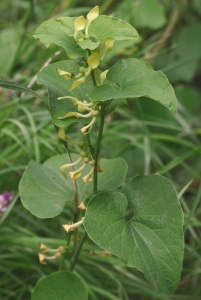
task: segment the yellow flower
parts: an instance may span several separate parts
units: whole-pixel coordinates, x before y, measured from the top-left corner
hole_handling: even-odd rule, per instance
[[[81,84],[86,82],[87,77],[85,75],[84,77],[80,78],[74,82],[71,88],[70,87],[70,91],[74,89]]]
[[[81,128],[81,132],[85,135],[89,133],[91,131],[92,127],[96,120],[96,118],[99,113],[99,112],[94,110],[92,113],[93,117],[90,123],[87,125]]]
[[[79,32],[84,29],[86,25],[86,21],[87,22],[85,18],[82,16],[78,17],[74,22],[75,30],[74,35],[74,39],[77,41],[81,40],[78,38],[80,35],[82,40],[82,36],[83,38],[84,36],[82,32]]]
[[[101,61],[103,61],[106,56],[108,52],[112,50],[114,43],[115,40],[113,39],[109,39],[105,41],[105,48],[101,58]]]
[[[62,225],[65,230],[67,233],[74,230],[76,228],[83,224],[84,220],[84,218],[83,218],[78,222],[70,225],[64,224],[66,225]]]
[[[41,244],[40,247],[40,249],[43,253],[48,252],[58,252],[62,253],[64,251],[64,247],[62,246],[57,247],[59,248],[53,249],[47,247],[43,244]]]
[[[59,75],[63,75],[67,80],[72,78],[72,74],[66,71],[59,69],[58,68],[58,73]]]
[[[82,146],[84,145],[84,142],[82,141],[77,141],[69,140],[66,135],[65,133],[65,129],[63,127],[59,127],[58,132],[58,137],[64,141],[71,144],[76,144]]]
[[[59,119],[63,119],[73,116],[77,118],[89,118],[93,113],[92,109],[89,113],[84,115],[76,112],[70,112],[66,114],[66,115],[62,117],[58,117]]]
[[[70,96],[65,96],[57,98],[57,100],[61,100],[67,98],[67,99],[71,99],[73,103],[74,106],[79,105],[86,106],[84,107],[89,107],[93,105],[93,103],[91,102],[89,103],[85,100],[83,100],[83,102],[78,100],[77,98]]]
[[[93,160],[88,163],[90,163],[92,167],[90,171],[86,176],[82,177],[82,180],[86,183],[91,182],[93,179],[91,174],[94,172],[95,164],[95,160]]]
[[[89,66],[91,69],[95,69],[99,66],[100,62],[100,56],[99,51],[96,51],[90,55],[87,61]]]
[[[88,37],[88,29],[90,24],[93,20],[99,16],[99,8],[100,7],[96,6],[87,14],[87,25],[85,31],[85,36]]]
[[[81,16],[77,18],[74,22],[75,30],[79,31],[84,29],[87,21],[86,20],[83,16]]]
[[[81,202],[79,206],[77,207],[81,210],[86,210],[86,206],[85,206],[84,202]]]
[[[74,180],[81,176],[82,172],[82,171],[86,166],[89,161],[89,159],[87,158],[82,159],[84,160],[84,164],[78,169],[72,172],[69,172],[69,174],[72,180]]]
[[[102,85],[106,79],[106,76],[109,70],[108,69],[106,70],[100,74],[100,78],[101,84]]]
[[[39,260],[41,264],[47,264],[46,260],[51,260],[56,259],[60,257],[61,257],[61,253],[59,252],[57,253],[53,256],[46,256],[40,253],[39,254]]]
[[[67,169],[73,166],[74,166],[80,162],[86,155],[86,153],[82,151],[81,153],[80,151],[80,158],[76,161],[73,163],[65,164],[62,166],[60,168],[61,173],[63,174],[65,178],[67,178],[66,176],[65,169]]]

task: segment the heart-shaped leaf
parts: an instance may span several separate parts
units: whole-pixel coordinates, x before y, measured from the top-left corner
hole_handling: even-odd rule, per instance
[[[72,101],[69,99],[57,100],[58,97],[68,96],[72,96],[80,100],[89,100],[89,94],[94,87],[93,81],[91,77],[88,78],[85,84],[83,84],[70,91],[71,86],[76,79],[72,79],[66,80],[65,77],[58,74],[58,69],[66,71],[72,74],[76,75],[81,72],[78,70],[84,65],[76,60],[68,60],[51,64],[45,68],[37,74],[37,81],[39,84],[43,84],[47,87],[49,95],[50,114],[55,125],[59,127],[64,127],[76,122],[86,123],[90,119],[86,119],[71,117],[61,120],[58,118],[63,116],[69,112],[78,112],[77,107],[73,105]]]
[[[174,293],[180,278],[183,254],[183,232],[182,228],[183,222],[183,217],[181,209],[174,187],[166,178],[156,175],[145,176],[141,175],[133,178],[129,181],[121,192],[103,192],[96,195],[92,198],[88,204],[84,224],[85,228],[91,239],[101,247],[124,260],[128,266],[135,267],[142,272],[147,279],[151,282],[160,290],[168,294]],[[127,220],[124,214],[129,206],[134,212],[134,216]]]
[[[125,180],[126,175],[127,171],[127,165],[124,159],[120,158],[106,159],[102,158],[100,161],[100,165],[104,170],[104,172],[98,174],[98,190],[110,190],[118,188]],[[81,177],[85,176],[90,171],[91,167],[87,166],[84,170],[82,176],[77,179],[78,190],[80,198],[83,200],[89,195],[93,192],[93,182],[84,183]],[[58,175],[62,173],[59,171],[60,166],[64,165],[64,164],[68,163],[66,153],[61,155],[54,156],[45,161],[44,165],[58,173]],[[76,154],[71,154],[72,161],[75,161],[80,157]],[[74,167],[77,169],[84,163],[80,162],[79,164]],[[68,174],[66,171],[67,176],[68,178]]]
[[[31,213],[39,218],[51,218],[56,216],[62,212],[65,204],[68,201],[73,201],[74,194],[69,184],[62,175],[47,167],[48,166],[41,165],[34,161],[31,161],[24,173],[20,181],[19,187],[19,191],[21,199],[23,206],[31,212]]]
[[[124,60],[120,61],[111,68],[107,74],[107,82],[101,86],[97,87],[91,92],[90,97],[92,101],[103,101],[111,99],[122,98],[136,98],[144,96],[152,99],[158,102],[163,105],[169,109],[175,114],[177,110],[177,101],[174,90],[165,75],[160,71],[154,71],[152,67],[147,62],[138,60],[133,58]],[[108,81],[111,81],[110,85]],[[114,82],[116,85],[115,87]]]
[[[73,37],[75,32],[75,29],[74,22],[76,18],[72,17],[62,17],[55,19],[57,22],[60,22],[60,26],[62,30],[68,34],[69,36]]]
[[[51,44],[55,44],[62,47],[65,51],[68,56],[73,59],[86,56],[86,50],[81,49],[74,39],[74,38],[68,35],[62,30],[60,26],[60,22],[58,22],[56,18],[54,18],[44,22],[38,27],[33,35],[35,39],[39,38],[43,44],[48,48]],[[70,20],[70,25],[73,21],[74,20]],[[68,16],[68,20],[71,19]]]
[[[139,37],[137,32],[135,28],[128,23],[120,19],[113,17],[102,15],[94,19],[90,24],[88,33],[90,37],[94,37],[99,41],[103,41],[108,39],[121,40],[135,39]]]
[[[58,271],[60,272],[53,273],[47,276],[41,278],[37,283],[33,291],[32,296],[32,300],[86,300],[88,299],[86,287],[85,286],[81,279],[73,273],[68,271]]]

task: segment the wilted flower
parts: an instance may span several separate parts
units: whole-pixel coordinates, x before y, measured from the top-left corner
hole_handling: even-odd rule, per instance
[[[65,230],[67,233],[74,230],[76,228],[82,225],[84,221],[84,218],[81,218],[81,220],[75,223],[68,225],[67,224],[63,225],[62,225]]]

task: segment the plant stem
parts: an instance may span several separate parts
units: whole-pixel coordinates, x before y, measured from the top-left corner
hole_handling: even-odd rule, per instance
[[[103,106],[105,105],[101,106],[101,114],[100,125],[99,132],[97,140],[94,151],[94,155],[95,165],[94,173],[93,188],[94,195],[97,194],[98,188],[98,176],[97,172],[98,162],[98,158],[100,150],[100,145],[102,137],[102,136],[104,125],[105,107]]]
[[[76,249],[75,250],[74,254],[71,259],[70,263],[69,270],[70,271],[72,272],[74,268],[78,258],[80,252],[83,244],[87,236],[87,232],[85,232],[82,237]]]

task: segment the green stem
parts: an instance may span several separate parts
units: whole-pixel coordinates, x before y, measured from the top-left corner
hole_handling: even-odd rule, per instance
[[[84,242],[87,236],[87,232],[85,232],[82,237],[76,249],[75,250],[74,254],[71,259],[70,263],[69,270],[70,271],[72,272],[74,268],[78,258],[80,252]]]
[[[66,249],[62,256],[62,257],[60,261],[59,270],[62,270],[63,268],[66,257],[68,250],[69,245],[71,240],[71,237],[73,233],[73,231],[69,232],[67,241],[66,245]],[[78,218],[78,215],[80,214],[75,214],[74,217],[73,223],[76,223]]]
[[[100,151],[100,145],[102,137],[102,136],[104,125],[105,108],[104,105],[101,108],[101,114],[100,125],[99,132],[97,140],[94,151],[94,155],[95,165],[94,173],[93,188],[94,195],[97,194],[98,188],[98,174],[97,170],[98,164],[98,158]]]
[[[94,149],[91,143],[90,136],[88,133],[86,136],[88,144],[89,149],[92,156],[93,156],[94,150]]]

